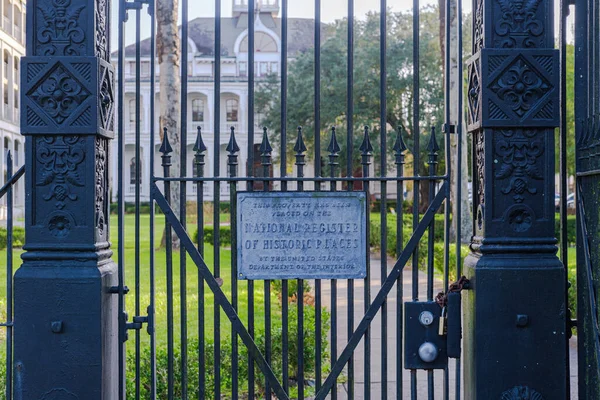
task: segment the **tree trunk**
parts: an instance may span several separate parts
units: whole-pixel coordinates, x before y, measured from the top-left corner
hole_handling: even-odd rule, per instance
[[[167,129],[170,143],[173,149],[170,176],[180,176],[180,112],[181,85],[180,78],[180,43],[177,24],[178,16],[178,0],[160,0],[156,3],[157,33],[157,53],[160,70],[160,117],[159,121],[161,138],[164,127]],[[179,216],[180,204],[180,183],[171,183],[171,193],[170,204],[175,213]],[[179,239],[173,233],[173,247],[179,247]],[[162,243],[165,244],[164,233]]]
[[[472,233],[472,220],[471,207],[468,195],[468,167],[467,169],[468,145],[464,112],[458,110],[455,106],[458,102],[458,96],[462,94],[463,88],[462,84],[463,80],[458,74],[458,62],[462,63],[462,57],[457,54],[458,43],[457,26],[458,21],[457,14],[457,0],[448,0],[450,4],[450,15],[448,19],[450,26],[450,106],[450,123],[456,125],[460,117],[462,121],[462,131],[457,135],[450,135],[450,143],[451,153],[449,158],[451,163],[452,171],[450,178],[450,190],[452,214],[453,218],[450,231],[451,239],[456,241],[458,206],[461,211],[461,219],[460,223],[461,233],[460,242],[469,243]],[[445,4],[444,0],[439,0],[440,18],[440,41],[442,57],[445,57],[445,33],[446,27]],[[462,196],[460,204],[456,201],[457,196],[458,174],[461,174],[461,188]],[[461,139],[462,167],[458,168],[458,137]],[[445,69],[445,60],[442,65]]]

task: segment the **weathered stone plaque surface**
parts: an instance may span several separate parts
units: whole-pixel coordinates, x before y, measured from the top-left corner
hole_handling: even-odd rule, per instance
[[[239,192],[237,196],[237,244],[238,278],[243,279],[257,280],[264,279],[355,279],[364,278],[366,274],[366,197],[364,192]]]

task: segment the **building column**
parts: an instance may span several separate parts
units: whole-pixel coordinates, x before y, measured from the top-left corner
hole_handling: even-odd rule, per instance
[[[468,128],[473,138],[473,168],[474,234],[471,245],[472,252],[465,261],[465,272],[471,283],[471,288],[463,296],[465,335],[464,351],[465,400],[532,399],[557,400],[566,398],[566,377],[565,273],[562,264],[556,256],[557,246],[554,229],[554,190],[555,152],[554,133],[559,121],[559,53],[554,48],[554,33],[553,0],[541,0],[533,2],[488,0],[476,0],[474,6],[474,54],[468,64]]]
[[[22,61],[21,98],[22,110],[21,129],[26,138],[26,241],[22,267],[16,272],[14,280],[15,325],[14,356],[14,399],[73,399],[106,400],[119,398],[118,350],[121,345],[118,320],[117,272],[109,242],[108,151],[114,128],[114,72],[110,63],[108,45],[108,3],[104,0],[73,0],[67,1],[38,0],[27,3],[27,52]],[[49,14],[63,18],[48,18]]]

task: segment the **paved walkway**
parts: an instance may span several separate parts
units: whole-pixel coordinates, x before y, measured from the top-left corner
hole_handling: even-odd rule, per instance
[[[391,399],[396,398],[397,389],[396,374],[396,343],[401,341],[396,334],[396,315],[397,305],[396,287],[394,287],[388,297],[388,314],[387,335],[388,340],[387,385],[388,389],[386,398]],[[382,367],[381,362],[381,340],[382,336],[381,315],[380,312],[371,324],[371,356],[369,365],[371,366],[371,399],[382,399],[381,388]],[[346,346],[348,339],[347,333],[348,325],[347,280],[340,280],[337,284],[337,304],[338,320],[337,337],[338,355]],[[355,399],[364,399],[364,344],[362,340],[354,353],[355,373]],[[364,281],[355,280],[354,285],[354,315],[355,327],[364,315]],[[376,296],[381,286],[380,274],[381,264],[380,260],[371,259],[371,299]],[[572,339],[571,344],[571,383],[572,400],[577,399],[576,392],[576,376],[577,372],[576,361],[576,339]],[[403,273],[403,301],[411,301],[412,291],[412,268],[406,268]],[[418,399],[427,398],[427,371],[417,371],[417,387]],[[434,390],[435,398],[443,399],[443,371],[434,371]],[[410,371],[402,369],[402,398],[410,399]],[[455,387],[455,360],[450,360],[449,373],[450,397],[454,399]],[[331,288],[328,282],[322,283],[323,304],[329,308],[331,299]],[[348,398],[348,384],[338,384],[337,394],[339,400]],[[424,273],[419,272],[419,293],[426,294],[427,277]],[[437,280],[434,283],[434,294],[442,290],[442,282]],[[393,260],[388,260],[388,267],[393,266]],[[343,375],[348,376],[347,369]]]

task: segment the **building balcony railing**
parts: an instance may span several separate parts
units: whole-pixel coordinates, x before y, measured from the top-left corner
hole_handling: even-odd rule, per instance
[[[14,111],[14,117],[13,121],[16,123],[19,123],[20,121],[20,112],[19,108],[15,108]]]
[[[4,104],[3,109],[3,115],[4,119],[9,120],[11,119],[11,116],[9,112],[9,108],[8,104]]]
[[[20,27],[19,26],[15,26],[14,29],[14,37],[18,40],[16,41],[22,42],[22,31]]]

